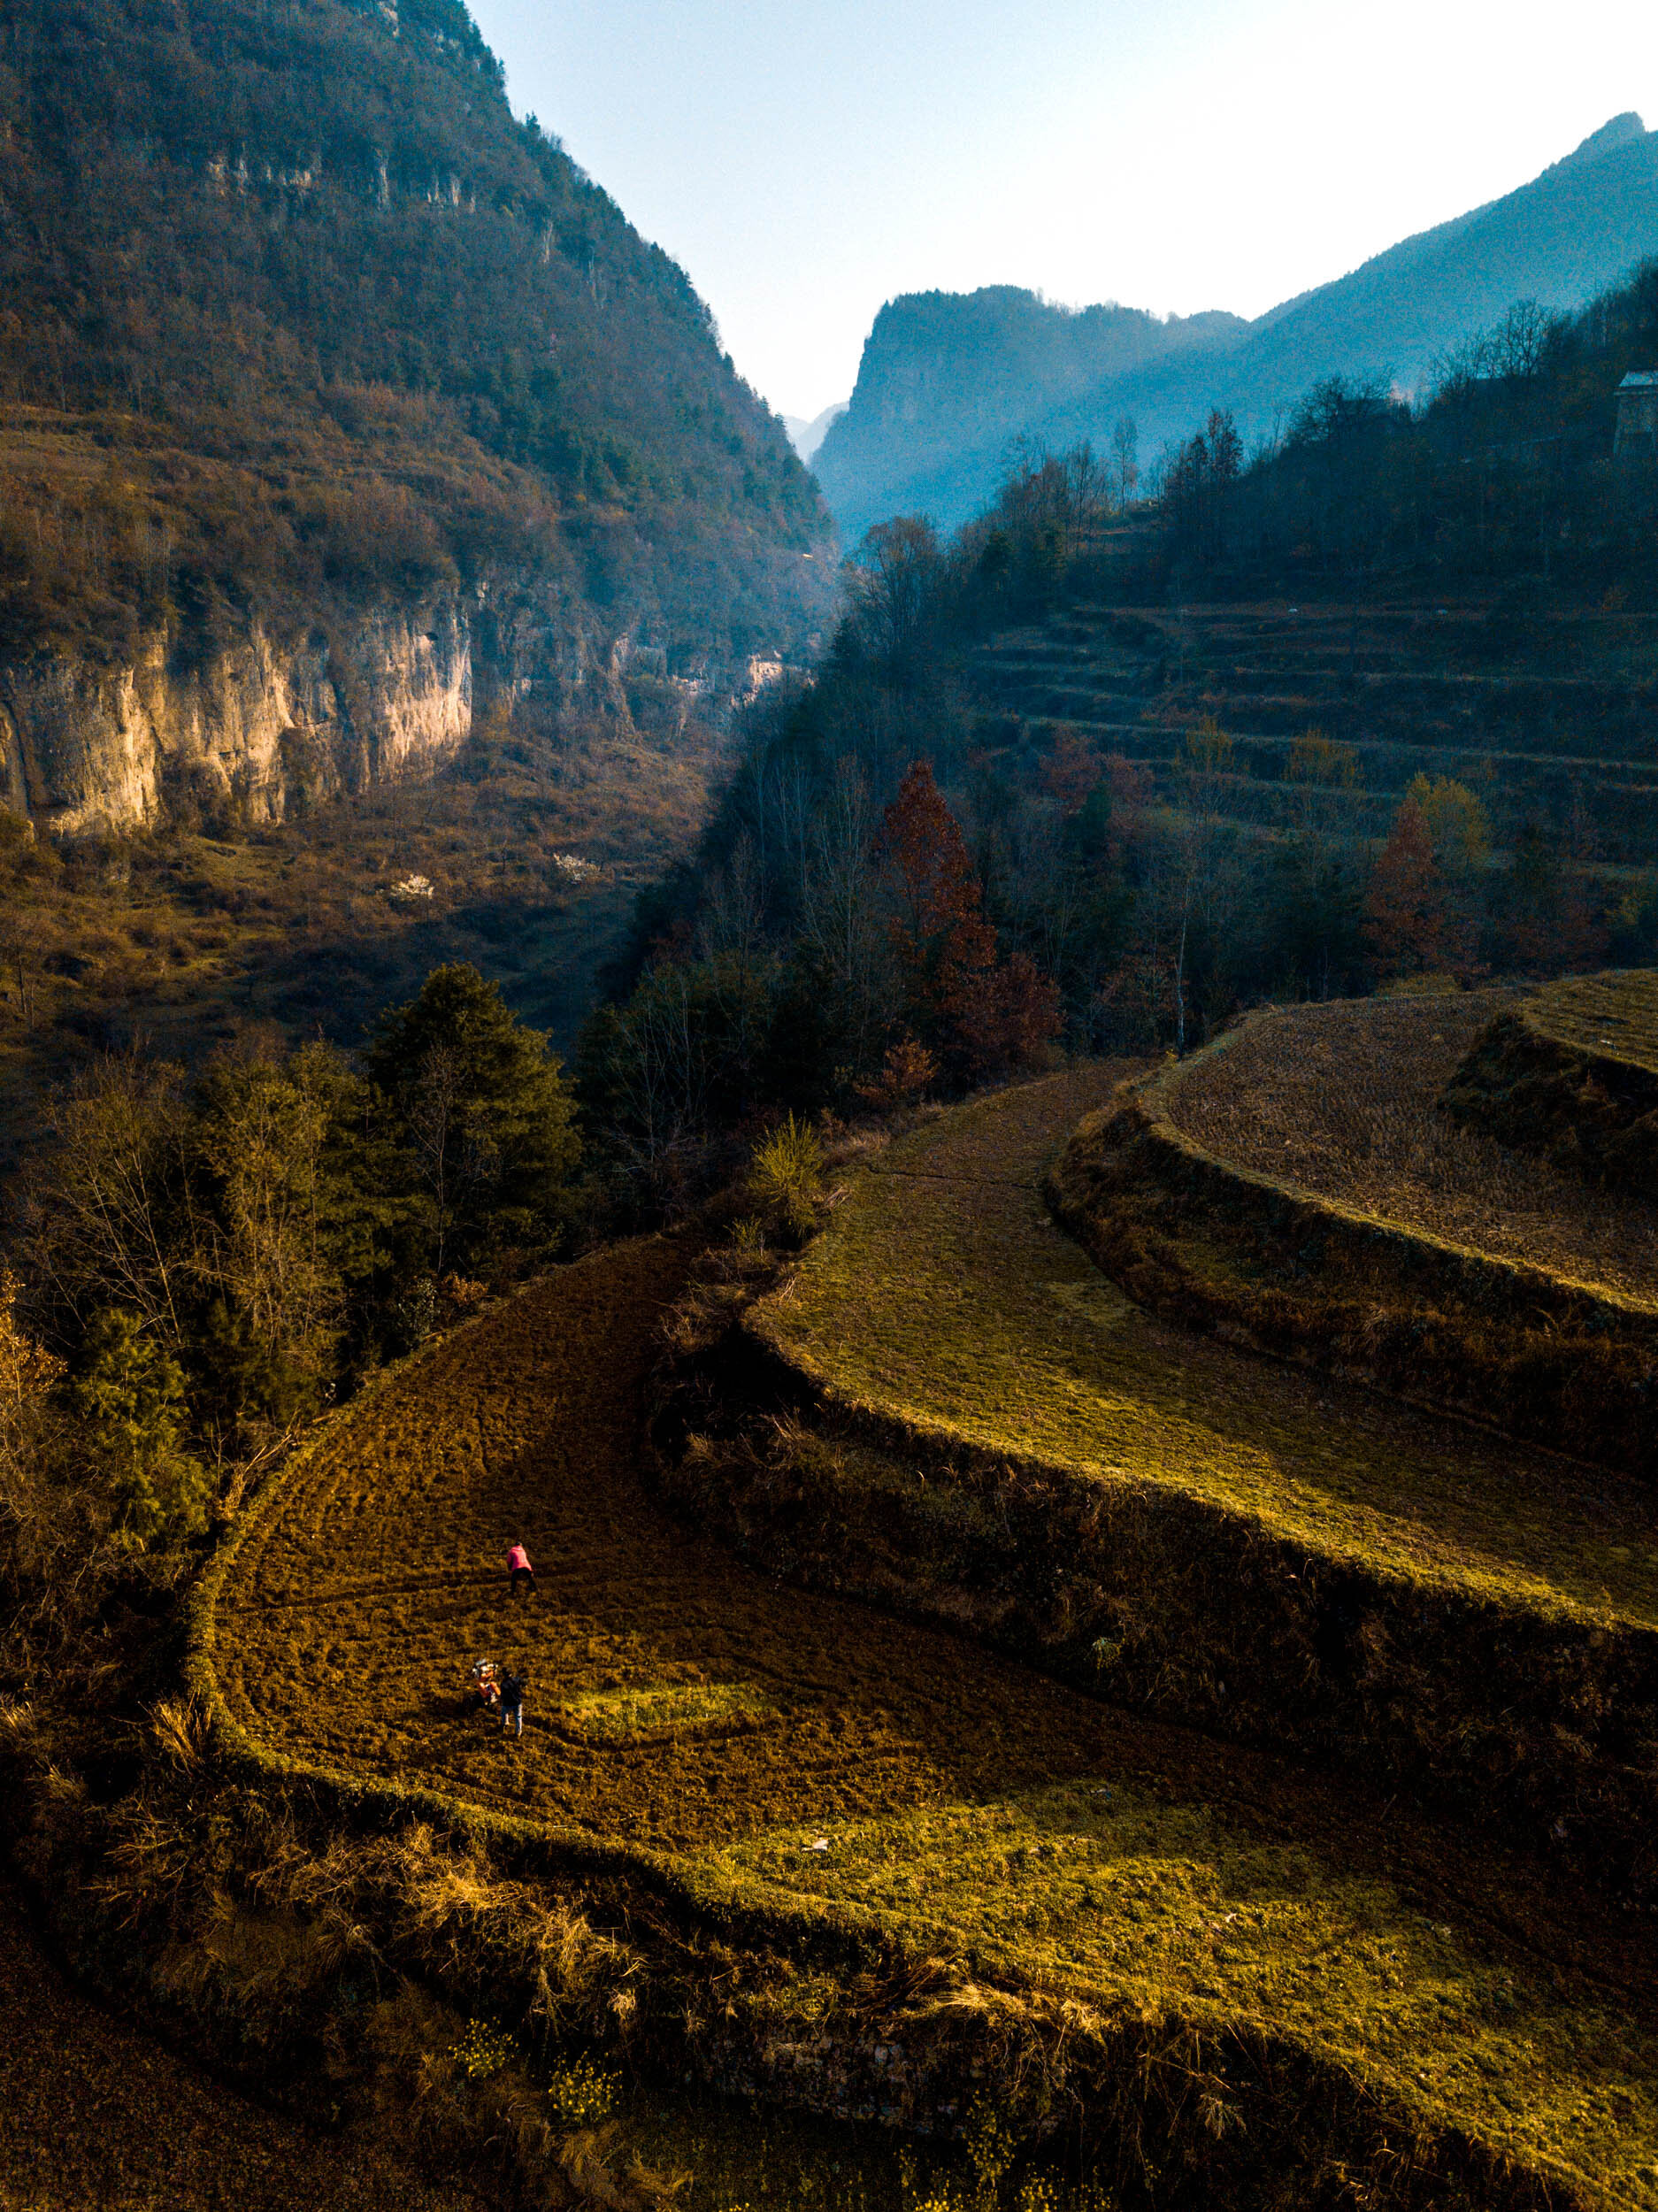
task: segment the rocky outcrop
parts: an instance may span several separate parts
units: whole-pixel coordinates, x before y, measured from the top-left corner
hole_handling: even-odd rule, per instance
[[[208,649],[185,653],[175,640],[157,634],[127,665],[112,668],[52,653],[0,667],[0,800],[48,833],[63,837],[139,829],[171,818],[243,827],[279,821],[297,803],[430,775],[453,757],[471,731],[473,699],[472,622],[458,596],[425,608],[374,611],[286,643],[257,624]]]

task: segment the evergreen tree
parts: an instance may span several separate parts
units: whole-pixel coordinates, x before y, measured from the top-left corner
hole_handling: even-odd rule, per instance
[[[390,1106],[394,1129],[424,1212],[425,1256],[436,1274],[507,1248],[544,1256],[557,1243],[569,1179],[580,1156],[572,1095],[542,1035],[522,1024],[503,1003],[498,987],[465,963],[434,969],[414,1001],[383,1016],[365,1058],[368,1075]]]
[[[83,1347],[82,1365],[70,1394],[88,1454],[106,1472],[117,1528],[127,1546],[139,1550],[157,1541],[174,1541],[199,1533],[204,1526],[209,1480],[206,1470],[181,1447],[180,1432],[184,1377],[178,1364],[146,1332],[137,1315],[108,1309],[95,1317]]]

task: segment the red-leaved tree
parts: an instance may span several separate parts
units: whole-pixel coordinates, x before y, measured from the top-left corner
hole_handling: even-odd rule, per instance
[[[907,1015],[917,1033],[930,1037],[970,1077],[1038,1061],[1061,1025],[1057,989],[1024,954],[1000,964],[994,931],[983,914],[979,885],[962,829],[937,787],[930,763],[913,762],[884,816],[874,854],[892,901],[891,940],[901,973]]]
[[[1388,837],[1376,862],[1364,900],[1363,929],[1366,941],[1381,968],[1393,974],[1438,971],[1470,972],[1474,965],[1474,926],[1459,904],[1435,860],[1430,824],[1416,798],[1409,795],[1398,809]]]

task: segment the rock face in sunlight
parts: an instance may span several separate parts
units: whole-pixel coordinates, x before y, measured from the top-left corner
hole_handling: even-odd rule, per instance
[[[111,670],[58,657],[0,670],[0,797],[51,834],[130,830],[180,816],[255,826],[281,820],[295,803],[428,775],[453,758],[472,729],[472,641],[464,611],[451,601],[421,615],[388,609],[367,616],[345,637],[311,637],[285,649],[257,626],[195,668],[170,668],[165,638],[157,634],[131,664]]]
[[[495,693],[633,664],[709,694],[726,670],[796,658],[822,631],[834,584],[830,520],[780,425],[737,375],[690,283],[535,123],[513,120],[496,65],[457,0],[416,0],[399,10],[343,0],[206,0],[186,13],[127,0],[20,0],[0,25],[0,798],[65,835],[202,814],[250,825],[279,818],[295,800],[426,775],[453,756]]]

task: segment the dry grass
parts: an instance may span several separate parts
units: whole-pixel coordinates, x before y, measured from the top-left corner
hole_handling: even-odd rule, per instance
[[[567,1048],[591,1006],[596,970],[625,938],[636,895],[691,843],[703,812],[714,740],[695,727],[680,742],[658,744],[634,728],[595,721],[530,760],[490,757],[477,781],[460,775],[334,803],[245,838],[178,832],[64,856],[12,846],[0,828],[0,1169],[27,1149],[35,1096],[102,1033],[138,1034],[157,1055],[191,1063],[248,1030],[298,1042],[320,1033],[350,1048],[385,1005],[412,996],[432,966],[467,959],[502,984],[514,1008]],[[395,901],[389,887],[416,873],[432,882],[430,900]],[[573,882],[557,864],[561,854],[594,863],[598,873]]]
[[[1273,1761],[1125,1715],[941,1635],[762,1579],[654,1508],[636,1468],[638,1397],[658,1316],[683,1282],[689,1255],[656,1240],[572,1267],[413,1363],[338,1426],[237,1555],[219,1609],[217,1651],[231,1709],[260,1740],[288,1755],[417,1781],[610,1838],[655,1840],[733,1896],[776,1911],[829,1901],[922,1947],[1081,2008],[1079,2022],[1190,2018],[1201,2037],[1256,2037],[1345,2075],[1429,2136],[1450,2127],[1607,2207],[1658,2206],[1658,2043],[1647,2025],[1646,1937],[1613,1941],[1598,1914],[1551,1903],[1523,1864],[1457,1848],[1405,1814]],[[1020,1279],[1069,1344],[1141,1328],[1041,1220],[1032,1183],[1047,1145],[1101,1084],[1073,1077],[933,1125],[905,1160],[862,1179],[825,1246],[836,1286],[862,1224],[857,1343],[889,1357],[888,1322],[933,1347],[945,1390],[997,1374],[1002,1420],[1021,1421],[1032,1382],[1008,1356],[1022,1313],[995,1317],[995,1284]],[[453,1697],[464,1663],[481,1647],[527,1664],[535,1686],[521,1747],[460,1719]],[[658,1733],[659,1699],[727,1694],[751,1692],[744,1732]],[[519,1533],[537,1560],[541,1597],[511,1609],[497,1555]],[[625,1721],[631,1696],[643,1729],[574,1739],[552,1717],[598,1706]],[[956,1970],[950,2004],[1006,2005]],[[825,1311],[809,1263],[794,1312]],[[853,1330],[840,1291],[829,1298],[843,1348]],[[1185,1374],[1189,1434],[1205,1378]],[[910,1309],[926,1245],[927,1310]],[[950,1201],[949,1217],[888,1212]]]
[[[1526,998],[1524,1011],[1528,1024],[1543,1035],[1592,1056],[1625,1062],[1650,1075],[1658,1076],[1658,972],[1632,971],[1566,979],[1544,987]]]
[[[1432,999],[1388,999],[1289,1010],[1255,1019],[1164,1088],[1164,1107],[1178,1129],[1219,1159],[1372,1217],[1486,1254],[1546,1268],[1569,1279],[1658,1307],[1658,1203],[1599,1189],[1549,1163],[1508,1150],[1469,1124],[1439,1110],[1444,1088],[1493,1015],[1515,1004],[1511,992],[1486,991]],[[1594,979],[1539,995],[1552,1005],[1593,995]]]
[[[1003,1094],[962,1110],[894,1147],[881,1167],[858,1181],[786,1297],[765,1309],[765,1330],[789,1356],[844,1398],[924,1431],[1117,1483],[1165,1488],[1242,1516],[1316,1555],[1355,1559],[1412,1578],[1441,1579],[1469,1595],[1658,1627],[1658,1526],[1646,1487],[1608,1473],[1590,1485],[1547,1455],[1441,1423],[1331,1380],[1308,1379],[1156,1323],[1124,1296],[1054,1225],[1036,1188],[1044,1164],[1078,1116],[1109,1095],[1119,1069],[1105,1068]]]
[[[196,2212],[231,2205],[248,2212],[477,2212],[488,2201],[466,2183],[435,2185],[381,2147],[330,2141],[227,2089],[119,2022],[64,1982],[29,1935],[12,1898],[0,1894],[0,2203],[10,2212]]]

